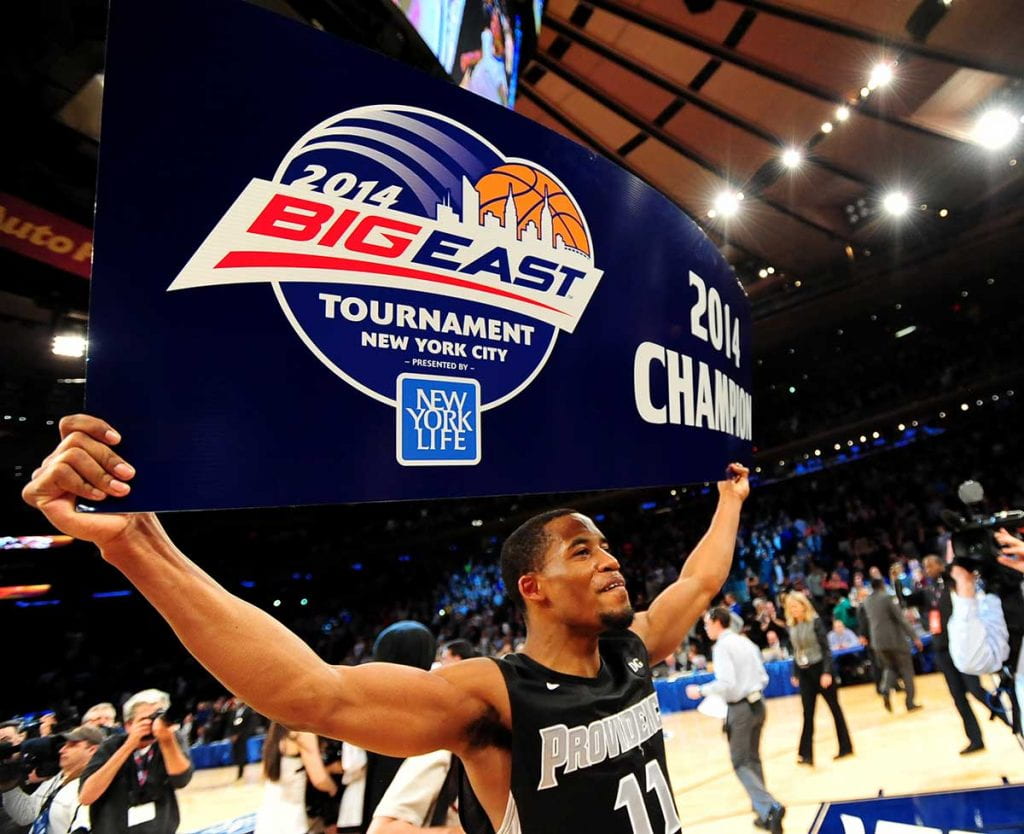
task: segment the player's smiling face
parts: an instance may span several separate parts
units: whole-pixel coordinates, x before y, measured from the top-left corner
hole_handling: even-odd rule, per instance
[[[601,631],[606,629],[627,627],[633,619],[633,612],[618,561],[611,553],[605,536],[587,516],[575,513],[552,519],[545,528],[550,541],[545,562],[537,575],[548,605],[556,618],[572,626]]]

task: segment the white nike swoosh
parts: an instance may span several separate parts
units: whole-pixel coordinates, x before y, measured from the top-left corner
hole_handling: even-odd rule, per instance
[[[557,689],[558,687],[559,689],[560,684],[548,682],[546,685],[548,689],[552,691]]]

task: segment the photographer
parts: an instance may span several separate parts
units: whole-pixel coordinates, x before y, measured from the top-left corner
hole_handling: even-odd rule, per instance
[[[129,828],[133,834],[174,834],[179,824],[179,813],[175,790],[189,784],[193,771],[191,761],[179,742],[172,727],[162,717],[170,705],[169,695],[152,688],[133,695],[123,707],[126,735],[106,738],[81,777],[80,802],[90,807],[93,834],[122,834]]]
[[[951,572],[956,584],[956,591],[953,597],[953,613],[949,621],[949,651],[956,667],[965,674],[999,673],[1003,668],[1014,678],[1016,693],[1013,728],[1019,734],[1021,730],[1019,705],[1024,697],[1024,654],[1021,650],[1021,637],[1024,630],[1024,587],[1019,581],[1003,582],[1000,587],[1001,594],[978,592],[974,575],[962,565],[954,563]],[[993,535],[1002,552],[998,559],[1002,566],[1024,574],[1024,542],[1001,529]]]
[[[59,759],[60,771],[52,778],[41,780],[33,769],[26,782],[38,785],[34,793],[28,794],[17,784],[3,786],[3,808],[17,825],[32,825],[33,834],[59,834],[88,829],[88,814],[84,810],[79,814],[79,779],[96,750],[105,737],[97,728],[81,726],[63,736],[63,744],[60,748]]]

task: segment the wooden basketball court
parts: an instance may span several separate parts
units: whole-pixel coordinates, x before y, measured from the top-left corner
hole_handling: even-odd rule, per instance
[[[816,719],[814,768],[796,765],[796,749],[801,726],[801,711],[798,695],[768,700],[762,757],[768,789],[788,807],[784,829],[791,834],[807,834],[821,801],[874,797],[882,790],[888,795],[998,785],[1005,776],[1010,782],[1024,782],[1024,753],[1004,724],[988,723],[986,712],[972,701],[981,724],[987,750],[967,757],[957,755],[968,742],[941,675],[918,676],[918,700],[926,708],[907,715],[900,695],[894,701],[894,713],[886,713],[871,684],[841,689],[840,696],[857,755],[833,763],[836,746],[831,717],[823,701],[819,701]],[[692,711],[666,716],[668,764],[685,834],[730,834],[753,830],[749,800],[732,771],[720,722]],[[235,782],[235,768],[198,771],[191,785],[179,793],[184,834],[254,811],[262,796],[259,765],[250,765],[243,781]]]

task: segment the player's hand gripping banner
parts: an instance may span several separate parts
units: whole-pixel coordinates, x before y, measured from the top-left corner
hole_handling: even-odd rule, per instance
[[[720,479],[727,461],[750,459],[750,322],[747,300],[731,269],[700,230],[666,198],[604,159],[512,112],[333,37],[235,0],[154,4],[114,0],[111,10],[98,190],[87,406],[123,431],[123,453],[139,470],[130,497],[98,506],[97,510],[190,509],[599,489]]]

